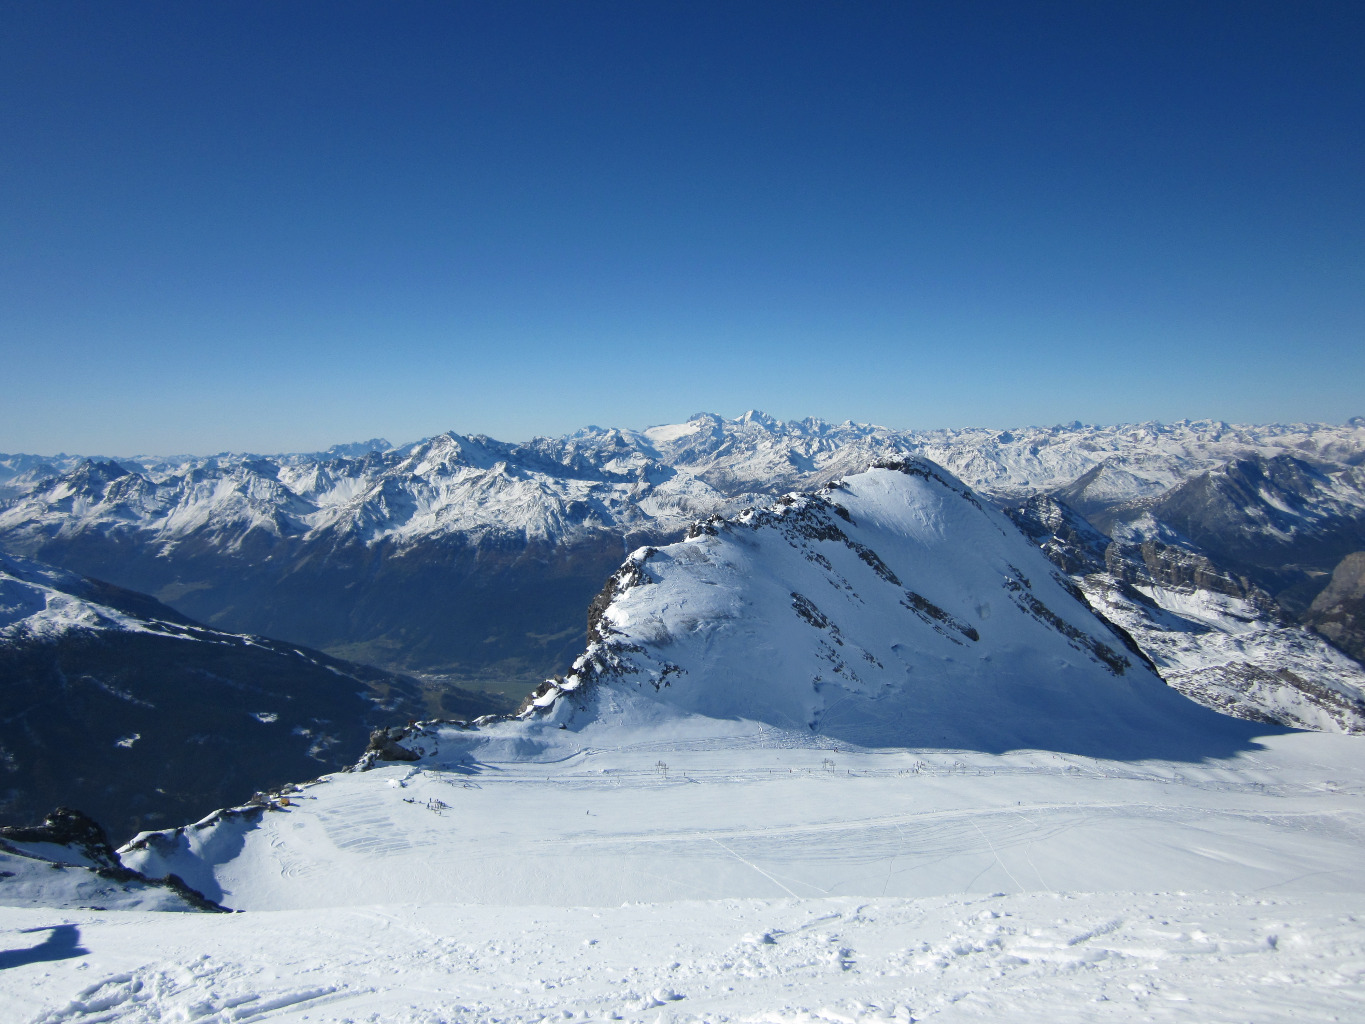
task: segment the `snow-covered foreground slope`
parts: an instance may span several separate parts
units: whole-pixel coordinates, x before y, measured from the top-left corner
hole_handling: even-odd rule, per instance
[[[423,762],[330,777],[289,796],[289,804],[259,815],[146,835],[121,851],[127,864],[155,878],[174,872],[208,897],[236,909],[258,910],[422,901],[516,905],[614,905],[626,901],[794,896],[930,896],[995,892],[1209,889],[1365,892],[1362,744],[1353,738],[1286,736],[1210,764],[1106,761],[1045,751],[998,755],[961,751],[852,752],[832,746],[774,749],[768,733],[701,742],[678,739],[583,751],[553,765],[490,759],[463,763],[462,745],[448,733],[433,730],[409,742],[433,750]],[[1299,753],[1331,765],[1327,771],[1294,760]]]
[[[1116,762],[1053,754],[772,749],[757,732],[745,740],[657,743],[585,751],[556,765],[487,760],[460,768],[394,764],[309,785],[251,825],[186,831],[197,848],[218,858],[214,874],[187,881],[221,885],[223,901],[249,912],[226,916],[0,910],[1,944],[19,964],[0,973],[0,992],[18,1020],[533,1021],[552,1019],[664,1021],[1056,1020],[1297,1021],[1358,1019],[1365,1002],[1365,779],[1359,739],[1311,734],[1278,735],[1238,756],[1206,762]],[[21,956],[58,926],[85,951],[29,962]]]
[[[387,1024],[566,1021],[770,1022],[780,1024],[834,1024],[927,1021],[1035,1022],[1178,1021],[1194,1024],[1359,1021],[1362,981],[1361,900],[1322,896],[1110,893],[1086,896],[1034,894],[934,899],[735,900],[509,912],[505,908],[408,905],[195,918],[177,915],[9,912],[0,939],[17,965],[0,973],[0,989],[15,1020],[38,1022],[155,1021],[383,1022]],[[79,946],[29,960],[22,956],[54,933]]]

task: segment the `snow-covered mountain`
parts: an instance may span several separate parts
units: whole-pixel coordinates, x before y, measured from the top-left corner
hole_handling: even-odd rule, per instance
[[[200,815],[215,807],[248,799],[253,792],[350,763],[372,728],[423,716],[434,709],[417,682],[263,637],[227,633],[199,625],[149,597],[34,562],[0,555],[0,820],[13,824],[33,822],[58,805],[77,807],[124,837],[143,828]],[[448,691],[440,696],[447,711],[475,716],[499,708],[484,695]]]
[[[634,551],[591,607],[589,644],[568,676],[546,682],[529,697],[515,719],[467,724],[429,723],[377,734],[360,767],[396,761],[412,765],[396,786],[428,768],[476,774],[488,763],[554,765],[593,749],[970,751],[992,755],[1040,751],[1127,761],[1163,758],[1186,762],[1238,755],[1268,729],[1209,711],[1166,686],[1122,633],[1094,615],[1067,578],[1001,513],[932,463],[914,457],[891,459],[811,493],[787,495],[770,508],[703,520],[680,543]],[[347,790],[375,792],[373,783],[340,786],[326,780],[251,808],[206,819],[193,827],[146,833],[122,850],[129,864],[155,878],[174,871],[213,900],[232,894],[252,905],[270,905],[281,897],[262,856],[324,868],[307,837],[281,836],[265,823],[270,811]],[[440,811],[448,804],[429,795],[427,810]]]
[[[636,551],[594,604],[587,650],[566,678],[546,684],[526,704],[571,729],[605,720],[684,715],[756,721],[772,727],[867,746],[951,747],[994,751],[1037,747],[1112,756],[1181,749],[1193,731],[1205,740],[1225,724],[1164,686],[1125,637],[1093,614],[1060,574],[1007,518],[930,462],[912,458],[879,462],[876,468],[838,480],[814,495],[790,495],[773,507],[701,522],[684,542]]]
[[[1345,555],[1365,549],[1365,469],[1358,465],[1311,463],[1285,454],[1269,458],[1240,458],[1190,478],[1159,496],[1121,504],[1091,515],[1092,522],[1117,538],[1138,543],[1155,528],[1171,530],[1209,554],[1218,564],[1253,580],[1290,612],[1300,614],[1325,583],[1326,577]]]
[[[1295,456],[1337,480],[1365,454],[1365,420],[1342,425],[1234,426],[1215,422],[919,432],[809,420],[782,422],[752,411],[733,420],[702,413],[683,423],[637,431],[592,427],[564,436],[515,444],[451,433],[380,452],[380,439],[313,455],[101,460],[48,459],[49,475],[29,457],[0,456],[12,497],[0,503],[0,547],[154,595],[196,619],[229,630],[283,637],[349,658],[514,689],[566,665],[583,645],[581,609],[633,547],[677,540],[691,520],[713,514],[730,515],[789,491],[814,489],[886,456],[919,454],[943,465],[979,492],[1002,500],[1069,487],[1070,501],[1089,513],[1156,495],[1237,458]]]

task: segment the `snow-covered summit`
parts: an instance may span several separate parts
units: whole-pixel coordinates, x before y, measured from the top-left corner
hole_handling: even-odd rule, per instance
[[[815,736],[870,747],[946,747],[995,751],[1022,748],[1062,749],[1104,755],[1180,747],[1197,735],[1225,732],[1227,723],[1168,689],[1120,634],[1094,615],[1047,560],[1007,519],[946,473],[924,460],[902,458],[843,479],[815,494],[787,496],[770,508],[704,521],[681,543],[634,551],[592,608],[589,647],[566,678],[549,682],[527,702],[527,719],[578,731],[695,718],[754,722],[795,738]]]

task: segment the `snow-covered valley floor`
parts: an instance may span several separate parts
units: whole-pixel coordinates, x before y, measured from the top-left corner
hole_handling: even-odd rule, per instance
[[[858,751],[776,746],[754,737],[583,750],[554,763],[480,760],[463,768],[393,764],[307,786],[276,811],[194,832],[197,855],[168,853],[188,882],[243,914],[214,915],[0,907],[0,992],[6,1021],[454,1021],[625,1020],[1362,1021],[1365,1017],[1365,745],[1359,737],[1289,733],[1220,760],[1116,762],[1045,752]]]

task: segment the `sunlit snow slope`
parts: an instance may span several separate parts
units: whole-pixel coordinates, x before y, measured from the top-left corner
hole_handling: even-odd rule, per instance
[[[1205,751],[1211,736],[1233,744],[1240,728],[1170,690],[1112,627],[1092,614],[1064,577],[1006,518],[932,463],[910,459],[889,461],[811,495],[787,497],[771,508],[701,523],[683,543],[635,551],[595,604],[590,645],[567,678],[546,684],[529,707],[544,710],[550,723],[574,730],[685,716],[754,721],[786,731],[875,747],[948,747],[992,751],[1040,747],[1103,756],[1178,756],[1193,742]]]

